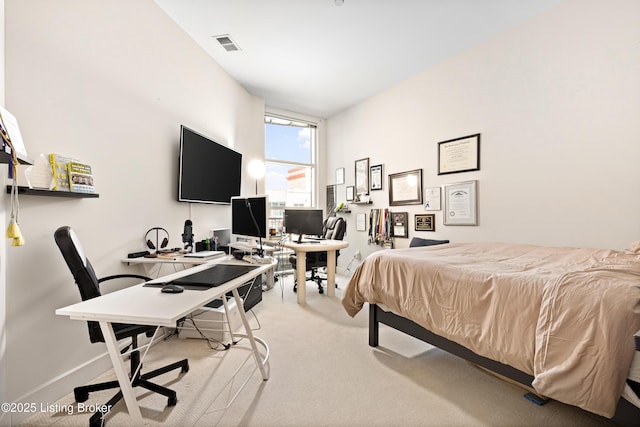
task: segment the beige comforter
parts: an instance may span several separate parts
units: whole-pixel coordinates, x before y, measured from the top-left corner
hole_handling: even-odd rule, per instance
[[[478,354],[508,364],[535,377],[533,386],[541,394],[607,417],[613,416],[633,355],[633,334],[640,329],[640,253],[609,250],[547,247],[494,243],[490,244],[453,244],[376,252],[367,258],[354,274],[345,291],[342,304],[351,317],[359,312],[365,302],[381,304],[433,332],[465,346]]]

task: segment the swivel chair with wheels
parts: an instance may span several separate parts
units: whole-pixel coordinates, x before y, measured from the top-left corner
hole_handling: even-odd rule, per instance
[[[143,280],[151,280],[144,276],[132,274],[119,274],[98,279],[90,262],[86,257],[75,232],[69,226],[64,226],[57,229],[54,234],[54,238],[73,276],[78,287],[83,301],[100,296],[100,283],[113,279],[128,278],[135,278]],[[148,380],[171,371],[180,368],[182,373],[186,373],[189,369],[188,360],[185,359],[142,375],[137,336],[143,333],[149,337],[153,336],[156,326],[122,324],[114,323],[113,327],[115,336],[119,340],[127,338],[131,340],[129,345],[124,349],[123,353],[131,348],[130,356],[132,386],[139,386],[168,397],[168,406],[173,406],[177,404],[177,396],[175,391],[153,383]],[[74,395],[76,402],[83,402],[88,400],[90,392],[115,388],[119,388],[118,380],[102,383],[83,386],[74,388]],[[122,392],[118,391],[105,405],[100,406],[101,410],[95,413],[90,420],[90,427],[104,426],[104,417],[113,406],[123,397]],[[106,342],[97,321],[88,321],[89,336],[91,343]]]
[[[327,279],[318,274],[318,269],[327,266],[327,252],[306,252],[306,271],[310,271],[311,275],[305,278],[308,281],[315,281],[318,286],[318,290],[320,294],[324,294],[324,289],[322,285],[322,281]],[[346,221],[341,217],[329,217],[324,221],[322,238],[332,240],[343,240],[346,229]],[[288,258],[294,270],[297,265],[297,256],[294,254]],[[299,284],[296,282],[293,289],[295,293]],[[336,252],[336,262],[340,253],[338,249]]]

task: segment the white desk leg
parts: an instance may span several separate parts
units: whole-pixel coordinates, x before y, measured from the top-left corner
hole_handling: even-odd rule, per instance
[[[227,302],[226,295],[222,295],[222,300],[224,309],[226,322],[229,329],[230,340],[230,344],[233,345],[236,343],[235,338],[233,334],[233,329],[231,325],[230,317],[230,313]],[[224,333],[223,331],[223,335],[224,337]],[[239,307],[236,308],[240,309]]]
[[[306,252],[300,251],[296,253],[296,271],[297,293],[297,300],[298,304],[306,304]]]
[[[140,410],[130,382],[130,379],[123,361],[121,357],[116,338],[110,323],[103,321],[99,322],[112,363],[127,407],[128,412],[134,421],[133,425],[142,425],[142,418]]]
[[[327,252],[327,295],[331,297],[335,296],[335,284],[336,262],[336,250],[331,250]]]
[[[232,289],[232,294],[234,298],[245,329],[246,334],[250,342],[252,349],[255,361],[261,373],[263,380],[268,380],[269,378],[267,371],[266,371],[264,362],[259,352],[256,341],[245,313],[243,302],[239,295],[237,288]]]

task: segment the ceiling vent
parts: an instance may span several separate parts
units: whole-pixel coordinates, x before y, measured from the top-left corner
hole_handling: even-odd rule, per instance
[[[240,49],[238,46],[231,38],[228,34],[224,34],[226,35],[213,36],[218,42],[225,50],[230,52],[233,51],[239,51]]]

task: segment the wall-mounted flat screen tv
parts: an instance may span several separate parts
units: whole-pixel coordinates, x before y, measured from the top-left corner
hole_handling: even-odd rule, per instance
[[[184,202],[231,204],[231,197],[240,196],[241,186],[242,164],[242,154],[212,140],[182,125],[180,132],[180,152],[178,200]]]

